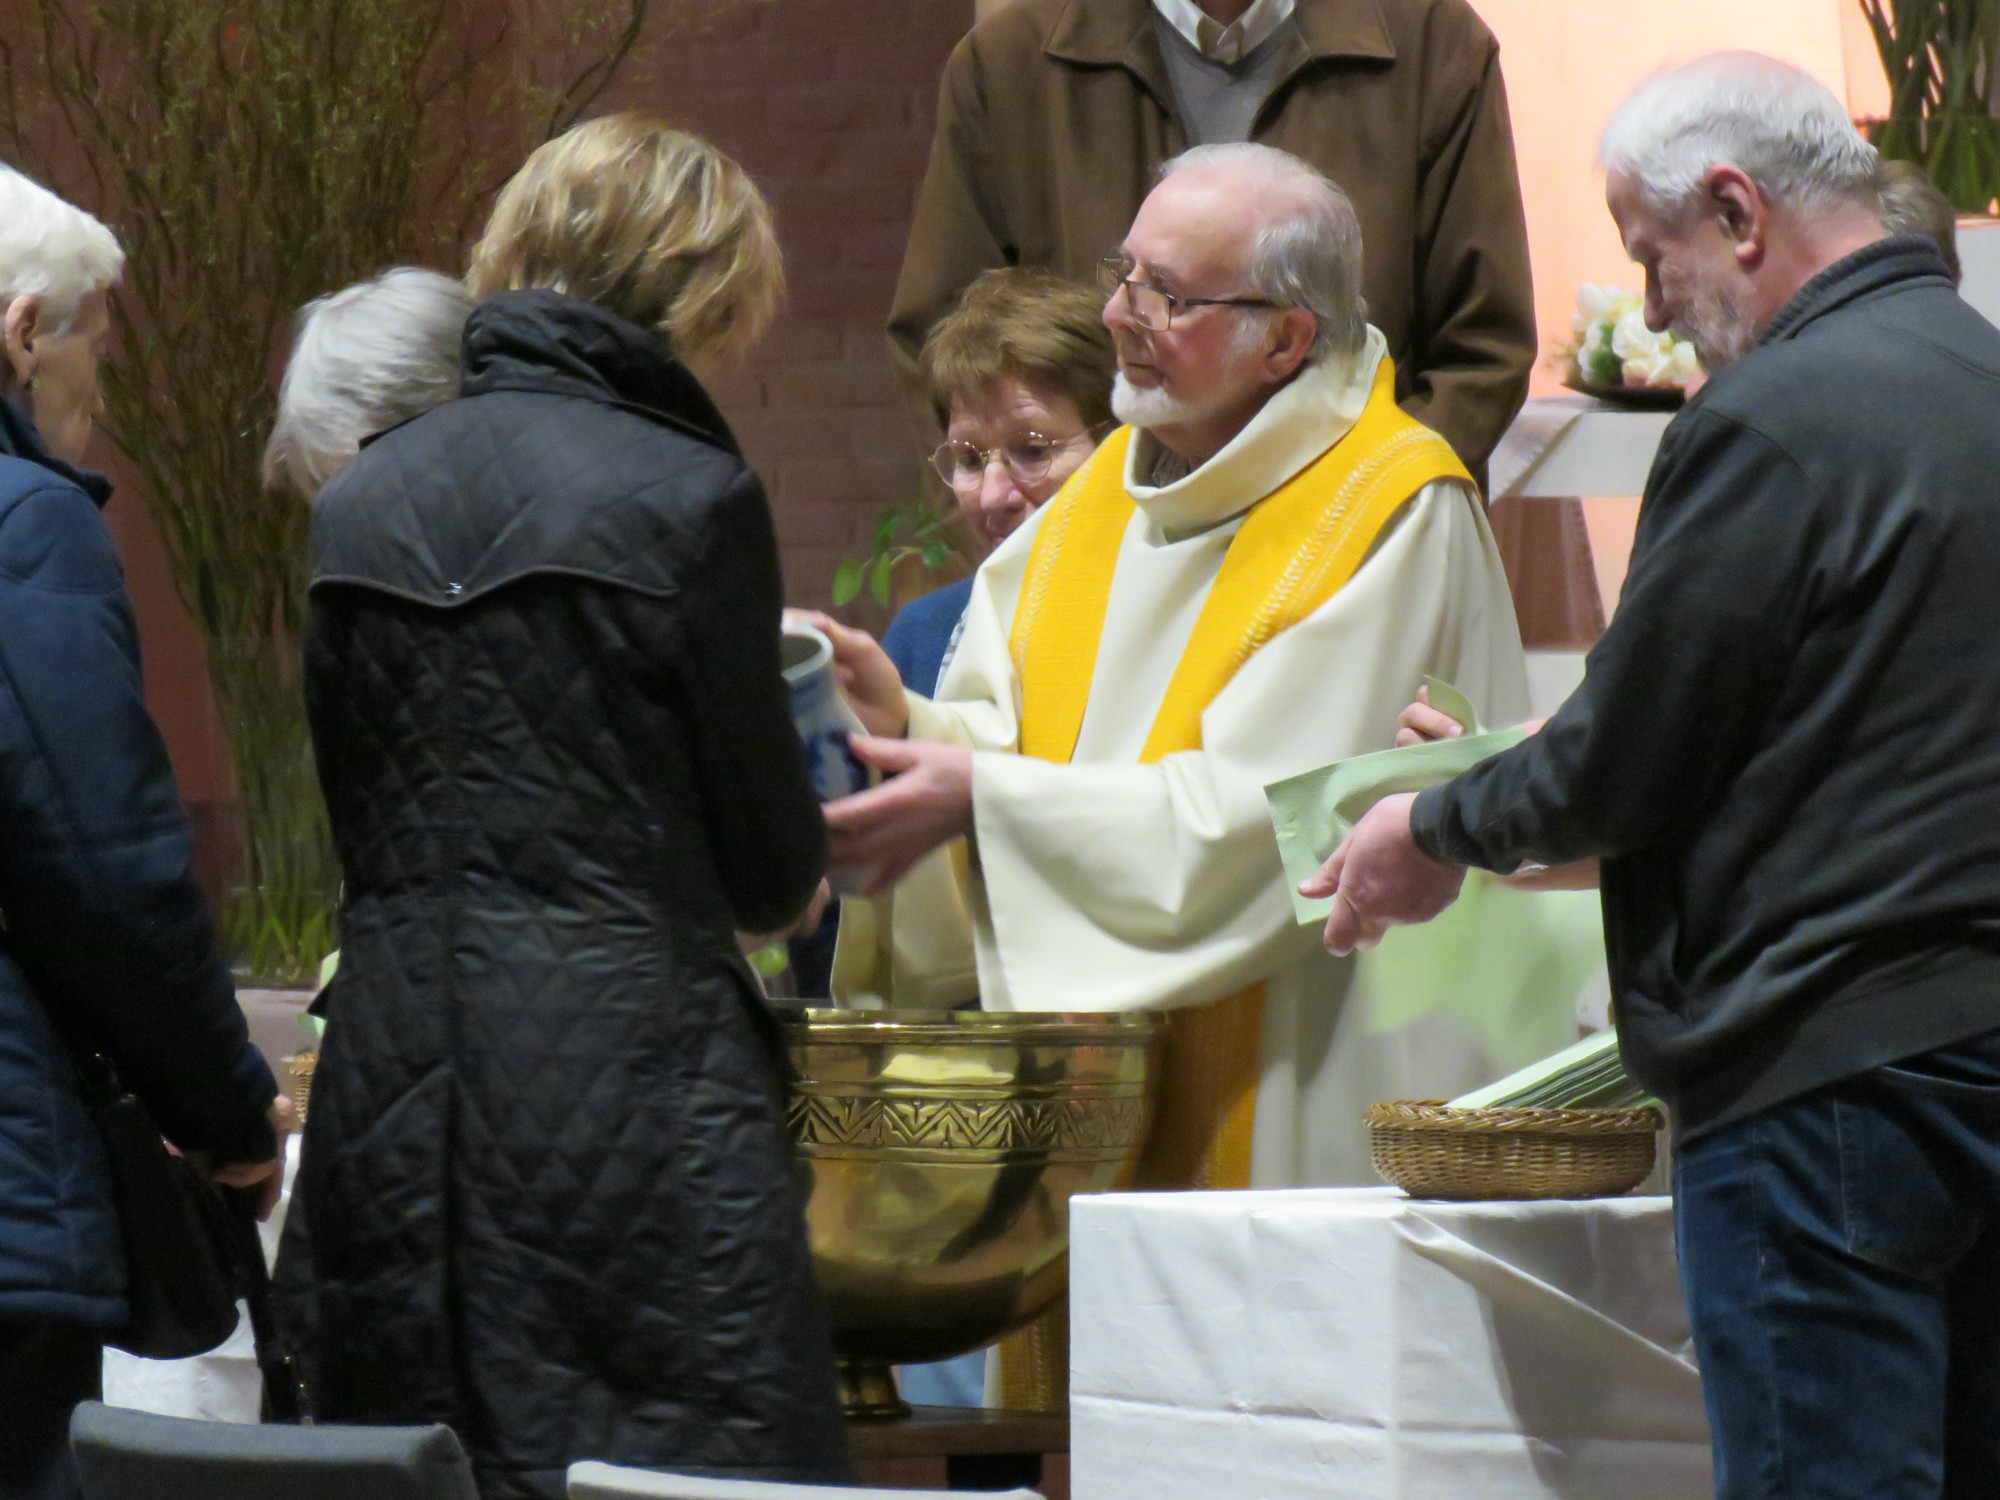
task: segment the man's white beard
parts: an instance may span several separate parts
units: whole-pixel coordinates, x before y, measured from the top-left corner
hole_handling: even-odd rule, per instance
[[[1142,431],[1162,425],[1171,425],[1198,418],[1204,414],[1192,404],[1175,397],[1162,386],[1142,387],[1132,384],[1121,370],[1115,377],[1111,403],[1114,415],[1122,422]]]
[[[1710,286],[1698,286],[1690,292],[1683,315],[1675,321],[1672,331],[1678,337],[1692,344],[1704,370],[1711,376],[1754,349],[1760,330],[1755,324],[1746,293],[1725,292]]]

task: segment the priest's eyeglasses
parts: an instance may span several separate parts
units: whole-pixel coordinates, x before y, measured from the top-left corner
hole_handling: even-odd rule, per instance
[[[1031,485],[1045,478],[1056,455],[1094,436],[1089,431],[1068,439],[1052,439],[1032,430],[1021,432],[996,449],[981,449],[967,442],[945,442],[931,454],[931,465],[943,481],[954,489],[977,489],[993,459],[998,456],[1018,484]]]
[[[1169,329],[1176,310],[1218,306],[1273,308],[1278,305],[1268,299],[1252,297],[1203,298],[1182,296],[1134,279],[1135,262],[1123,253],[1105,257],[1100,264],[1099,280],[1108,302],[1121,288],[1125,291],[1129,313],[1134,323],[1151,332],[1163,332]]]

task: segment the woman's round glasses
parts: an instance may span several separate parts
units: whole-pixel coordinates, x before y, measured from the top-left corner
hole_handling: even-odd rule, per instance
[[[967,442],[945,442],[931,454],[932,466],[946,484],[955,489],[974,489],[982,482],[985,472],[995,457],[999,457],[1017,483],[1028,486],[1045,478],[1057,454],[1088,437],[1088,433],[1064,440],[1053,439],[1033,431],[1024,431],[997,448],[981,449]]]
[[[1170,328],[1175,311],[1182,309],[1192,310],[1210,306],[1228,306],[1272,308],[1277,305],[1268,299],[1253,297],[1203,298],[1178,295],[1132,278],[1136,263],[1129,257],[1121,253],[1105,257],[1100,263],[1099,280],[1108,302],[1122,287],[1126,293],[1128,313],[1135,324],[1151,332],[1163,332]]]

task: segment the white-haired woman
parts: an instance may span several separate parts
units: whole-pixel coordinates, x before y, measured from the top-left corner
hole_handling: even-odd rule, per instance
[[[110,325],[108,298],[124,256],[106,226],[12,170],[0,166],[0,830],[0,1255],[0,1497],[51,1500],[79,1493],[66,1442],[71,1409],[99,1393],[102,1347],[129,1319],[117,1207],[103,1149],[81,1097],[74,1052],[102,1053],[176,1146],[215,1165],[219,1179],[276,1190],[275,1082],[249,1034],[190,865],[191,837],[163,745],[143,700],[135,628],[112,541],[99,514],[110,486],[80,468],[100,407],[97,366]]]
[[[461,280],[419,267],[400,267],[309,303],[301,311],[279,399],[278,417],[264,457],[266,482],[310,499],[355,456],[363,442],[429,410],[459,394],[462,335],[473,301]]]
[[[826,837],[780,675],[778,555],[764,496],[694,372],[723,364],[767,322],[783,285],[766,203],[740,167],[704,142],[641,114],[581,124],[536,152],[503,192],[472,263],[462,396],[368,444],[315,501],[305,679],[322,786],[343,871],[342,942],[299,1185],[311,1232],[319,1413],[347,1422],[448,1421],[465,1440],[487,1500],[562,1496],[568,1463],[586,1457],[689,1472],[814,1481],[842,1472],[844,1437],[784,1116],[782,1044],[733,935],[785,928],[818,888]]]

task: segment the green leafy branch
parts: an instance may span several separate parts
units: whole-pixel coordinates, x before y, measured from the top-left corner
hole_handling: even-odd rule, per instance
[[[893,577],[898,566],[909,559],[919,559],[925,568],[943,569],[958,555],[952,536],[953,517],[921,498],[883,511],[872,529],[867,553],[843,559],[837,568],[832,587],[832,601],[838,608],[854,601],[866,590],[885,609],[891,604]]]
[[[1889,84],[1891,105],[1887,119],[1870,123],[1870,137],[1885,157],[1916,162],[1962,212],[1986,213],[2000,196],[2000,121],[1994,118],[1995,95],[2000,93],[2000,4],[1993,0],[1860,0]]]

